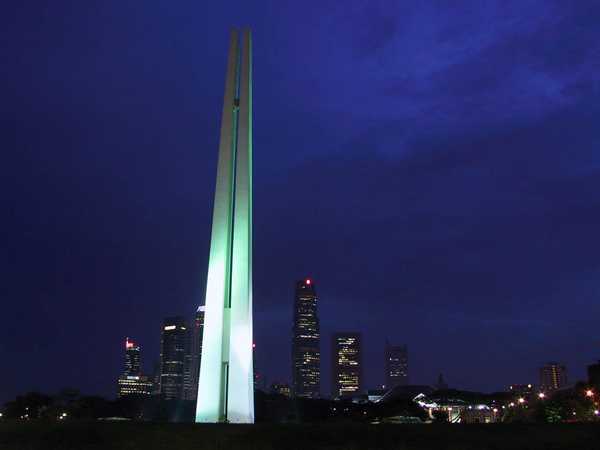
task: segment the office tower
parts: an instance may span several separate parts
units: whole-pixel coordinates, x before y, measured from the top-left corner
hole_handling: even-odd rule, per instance
[[[133,341],[126,337],[125,346],[125,357],[124,372],[118,379],[118,397],[121,397],[133,394],[144,395],[151,395],[153,388],[153,382],[146,377],[142,375],[141,370],[140,355],[141,351],[140,346]]]
[[[190,354],[185,360],[189,362],[186,366],[186,374],[185,379],[190,381],[184,383],[186,387],[184,393],[184,398],[187,400],[197,401],[198,380],[202,350],[202,341],[204,325],[205,307],[199,305],[190,332]]]
[[[320,330],[317,312],[317,298],[315,285],[310,278],[296,282],[292,339],[292,380],[293,394],[298,397],[315,398],[320,398]]]
[[[253,375],[254,389],[259,390],[266,391],[266,377],[258,368],[255,361],[256,351],[256,346],[257,345],[253,344],[253,368],[254,372]]]
[[[141,371],[140,362],[140,346],[136,344],[133,340],[126,338],[125,347],[125,368],[124,375],[139,375]]]
[[[600,361],[598,361],[598,363],[590,365],[587,369],[588,375],[588,382],[592,385],[600,388]]]
[[[167,400],[183,399],[184,391],[186,356],[189,352],[189,337],[187,324],[183,318],[179,317],[172,317],[164,320],[162,328],[161,341],[160,368],[160,396]]]
[[[556,362],[549,362],[540,368],[540,387],[541,391],[551,391],[561,389],[567,385],[567,370],[565,366]]]
[[[385,354],[385,364],[386,388],[391,389],[399,385],[408,385],[408,353],[406,345],[391,345],[386,339]]]
[[[254,372],[254,389],[257,390],[263,390],[264,392],[264,385],[265,387],[266,381],[265,376],[260,372],[256,370]]]
[[[361,372],[362,368],[361,359],[361,337],[360,333],[335,333],[332,337],[332,397],[336,398],[350,396],[361,391],[361,386],[362,376]]]
[[[252,352],[253,337],[252,332],[252,73],[251,36],[250,31],[246,29],[241,34],[235,29],[231,33],[221,125],[219,151],[206,291],[204,332],[196,411],[196,422],[254,423],[254,394]]]
[[[153,367],[152,376],[153,387],[152,394],[153,395],[160,395],[160,384],[161,366],[160,359],[154,361]]]

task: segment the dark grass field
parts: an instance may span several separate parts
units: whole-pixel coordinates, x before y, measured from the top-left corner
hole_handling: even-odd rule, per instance
[[[453,450],[524,449],[531,450],[572,449],[600,450],[600,425],[588,424],[538,425],[366,425],[355,424],[341,425],[259,425],[251,426],[138,423],[74,422],[36,422],[22,423],[0,423],[0,449],[57,450],[119,449],[136,450],[168,449],[173,450],[238,450],[297,450],[344,449]]]

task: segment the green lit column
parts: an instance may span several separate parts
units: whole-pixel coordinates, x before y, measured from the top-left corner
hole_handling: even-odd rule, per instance
[[[252,348],[252,146],[251,39],[249,30],[244,30],[240,49],[238,30],[233,30],[231,34],[221,128],[207,284],[205,310],[205,320],[196,412],[196,422],[221,422],[254,423]]]
[[[254,408],[252,342],[252,173],[252,113],[251,38],[249,30],[243,30],[239,78],[239,97],[237,151],[235,177],[235,203],[232,260],[231,304],[230,325],[231,329],[230,342],[228,397],[228,421],[240,423],[254,422]]]

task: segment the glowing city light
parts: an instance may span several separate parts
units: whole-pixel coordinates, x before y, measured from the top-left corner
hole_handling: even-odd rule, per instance
[[[525,403],[525,399],[522,397],[521,396],[518,400],[518,403],[521,404]]]
[[[585,393],[586,396],[588,397],[592,397],[594,396],[594,392],[590,389],[588,389]]]
[[[538,398],[543,399],[547,396],[542,392],[541,391],[538,395]]]
[[[311,284],[311,280],[310,279],[306,279],[306,285],[310,285]]]

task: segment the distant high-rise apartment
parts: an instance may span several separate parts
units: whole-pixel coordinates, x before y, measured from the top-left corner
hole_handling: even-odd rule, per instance
[[[386,341],[385,352],[385,364],[386,388],[391,389],[399,385],[408,385],[408,351],[406,345],[392,345]]]
[[[362,379],[361,348],[361,337],[360,333],[335,333],[332,337],[332,397],[345,397],[360,392]]]
[[[561,389],[567,385],[567,370],[565,366],[556,362],[549,362],[540,368],[540,389],[543,391],[551,391]]]
[[[186,355],[189,355],[189,334],[187,325],[184,319],[180,317],[172,317],[164,320],[162,328],[161,343],[160,366],[160,394],[165,400],[180,399],[184,398],[184,393],[186,365]]]
[[[317,311],[317,298],[315,286],[312,280],[308,278],[296,282],[294,309],[292,345],[292,362],[293,394],[298,397],[315,398],[320,398],[320,329]]]
[[[127,338],[125,342],[125,361],[123,374],[118,379],[118,396],[121,397],[132,394],[145,395],[149,395],[152,393],[153,385],[152,381],[142,375],[141,370],[140,346],[133,341]]]
[[[184,381],[184,399],[196,401],[197,397],[198,383],[199,372],[202,352],[202,345],[205,311],[205,306],[199,306],[196,313],[190,333],[190,353],[186,357]]]

